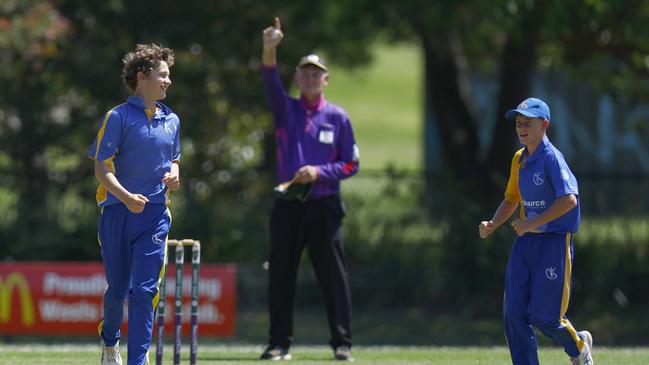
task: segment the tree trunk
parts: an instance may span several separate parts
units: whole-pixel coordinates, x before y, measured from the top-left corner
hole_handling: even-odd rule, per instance
[[[459,70],[448,39],[440,37],[433,39],[426,34],[421,34],[424,53],[425,97],[425,123],[434,125],[427,125],[426,130],[433,128],[437,130],[442,153],[440,161],[442,169],[451,168],[455,174],[463,175],[468,171],[472,171],[478,162],[477,157],[478,143],[474,120],[461,93],[459,79]],[[433,165],[428,161],[435,156],[426,156],[426,167]],[[434,142],[427,138],[426,144]]]
[[[489,168],[493,172],[506,177],[509,173],[511,158],[515,151],[517,138],[514,122],[505,120],[504,115],[507,110],[514,108],[523,100],[530,95],[533,72],[536,65],[534,46],[526,42],[520,45],[510,39],[505,48],[503,55],[500,86],[501,87],[498,101],[496,123],[493,132],[493,138],[489,154],[486,163]]]
[[[46,204],[47,192],[50,188],[44,166],[37,162],[37,156],[41,155],[43,148],[47,142],[43,135],[45,121],[40,118],[42,111],[45,107],[38,98],[16,98],[15,107],[21,117],[21,127],[17,134],[16,142],[13,146],[13,156],[18,163],[16,174],[19,188],[18,219],[17,223],[18,229],[17,243],[34,243],[38,236],[46,236],[43,228],[48,226],[47,217],[47,208]],[[32,78],[28,78],[23,84],[22,95],[45,95],[45,89]],[[15,95],[21,95],[18,91]]]
[[[537,63],[536,46],[538,34],[534,27],[524,25],[531,24],[529,15],[521,20],[521,32],[517,33],[515,38],[509,37],[501,55],[500,90],[497,108],[496,124],[493,133],[492,142],[486,164],[495,180],[507,179],[512,158],[517,145],[517,137],[514,124],[505,120],[504,115],[507,110],[514,108],[522,101],[530,96],[532,80]]]

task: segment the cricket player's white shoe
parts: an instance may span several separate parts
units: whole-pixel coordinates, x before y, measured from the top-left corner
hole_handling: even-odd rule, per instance
[[[592,356],[592,351],[593,341],[591,333],[587,331],[581,331],[577,333],[583,338],[584,342],[584,346],[581,353],[578,357],[572,357],[571,361],[573,365],[595,365]]]
[[[102,342],[102,352],[101,365],[122,365],[122,360],[119,349],[119,341],[113,346],[107,346]]]

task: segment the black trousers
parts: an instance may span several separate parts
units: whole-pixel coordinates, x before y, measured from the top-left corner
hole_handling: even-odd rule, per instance
[[[302,253],[306,245],[318,281],[324,296],[331,338],[329,343],[334,349],[342,345],[351,346],[351,330],[350,326],[351,308],[351,298],[347,272],[347,265],[343,246],[342,221],[344,214],[344,208],[339,196],[335,195],[319,199],[302,202],[295,200],[276,200],[272,211],[270,225],[270,236],[271,246],[269,264],[269,283],[270,345],[290,347],[293,335],[293,315],[296,290],[297,273]]]

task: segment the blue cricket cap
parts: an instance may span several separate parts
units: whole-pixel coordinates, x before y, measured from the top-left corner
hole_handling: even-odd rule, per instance
[[[550,121],[550,110],[548,106],[545,102],[537,98],[531,97],[526,99],[519,104],[516,109],[511,109],[505,113],[505,118],[509,120],[513,120],[517,113],[527,117],[532,118],[541,118]]]

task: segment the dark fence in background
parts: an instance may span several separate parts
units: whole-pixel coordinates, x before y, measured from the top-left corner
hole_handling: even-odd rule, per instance
[[[407,172],[365,172],[343,183],[344,196],[349,211],[344,224],[355,317],[366,323],[394,320],[391,331],[395,333],[412,326],[413,322],[428,323],[431,329],[449,317],[461,329],[466,321],[468,330],[480,332],[474,325],[486,327],[483,337],[473,339],[470,343],[500,343],[501,331],[500,325],[504,271],[514,235],[510,227],[503,227],[491,238],[481,241],[477,234],[477,223],[491,216],[502,196],[502,190],[492,197],[483,197],[485,182],[477,176],[459,184],[442,176],[428,178]],[[576,171],[580,186],[582,226],[575,239],[575,264],[573,274],[573,291],[569,313],[602,334],[597,337],[605,343],[636,343],[647,339],[641,328],[646,321],[646,304],[649,298],[649,176],[637,173],[600,173]],[[263,322],[266,299],[267,272],[263,261],[239,264],[239,309],[245,322],[247,313],[258,313],[256,320]],[[305,254],[298,278],[297,313],[310,313],[317,307],[317,316],[325,328],[323,301],[308,259]],[[444,337],[430,333],[427,339],[436,343],[468,343],[458,329],[457,337]],[[366,333],[375,342],[399,341],[391,337],[375,337]],[[418,343],[417,336],[406,336],[402,342]]]
[[[579,181],[582,216],[585,219],[596,217],[626,216],[649,215],[649,174],[638,172],[599,172],[577,171],[575,174]]]
[[[504,271],[514,235],[512,229],[505,225],[487,240],[478,239],[477,228],[479,221],[490,218],[501,198],[507,178],[486,177],[476,173],[460,179],[439,175],[425,177],[421,174],[388,169],[384,171],[363,171],[343,183],[343,193],[348,212],[345,222],[345,243],[352,291],[355,335],[359,344],[503,345],[501,322]],[[578,327],[592,329],[601,345],[646,344],[649,340],[646,330],[649,320],[646,308],[649,298],[649,176],[639,173],[598,173],[577,170],[582,212],[582,225],[575,239],[575,259],[572,294],[568,315]],[[231,187],[224,187],[218,198],[201,205],[178,199],[172,236],[199,238],[204,245],[204,262],[235,262],[238,266],[237,334],[234,340],[263,344],[267,335],[267,272],[265,268],[268,247],[267,226],[273,197],[266,184],[259,183],[259,194],[248,200],[243,192],[233,196]],[[297,343],[326,343],[328,336],[323,300],[308,258],[304,255],[298,278],[295,327]],[[92,214],[83,215],[90,238],[70,240],[65,247],[57,241],[33,238],[28,248],[21,244],[13,245],[39,254],[38,260],[100,260],[95,240],[96,212],[92,206]],[[34,259],[18,250],[17,261]],[[11,246],[0,245],[8,253]],[[190,198],[193,193],[188,190],[183,192]]]

